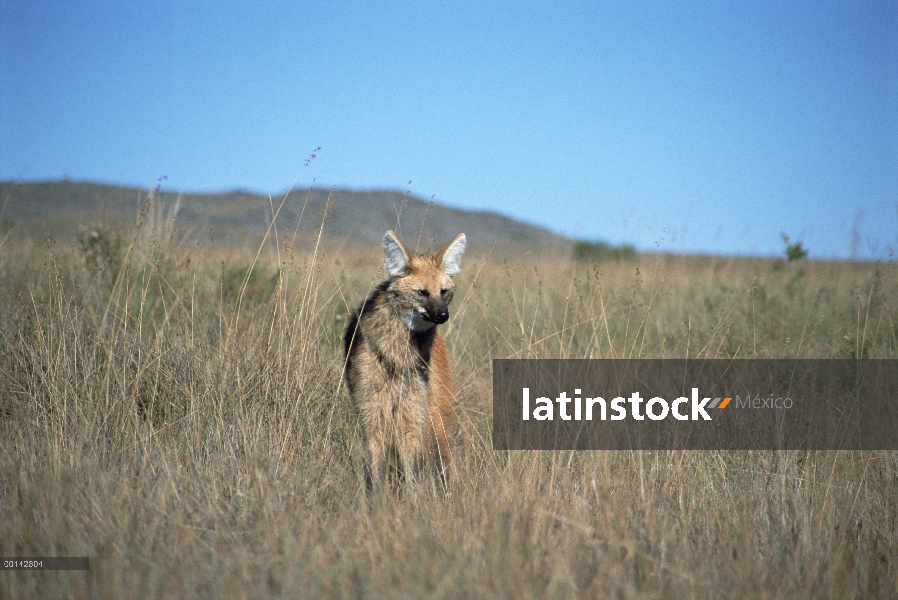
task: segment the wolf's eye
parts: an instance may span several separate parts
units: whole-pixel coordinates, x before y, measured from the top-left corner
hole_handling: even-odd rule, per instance
[[[440,292],[442,296],[444,296],[448,293],[448,289],[444,288],[440,290]]]
[[[429,292],[425,289],[418,289],[417,292],[419,296],[424,297],[429,297]]]

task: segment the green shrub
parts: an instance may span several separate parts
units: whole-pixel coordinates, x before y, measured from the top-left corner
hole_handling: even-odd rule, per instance
[[[794,261],[801,260],[807,257],[808,251],[803,246],[802,242],[798,241],[794,243],[790,243],[790,239],[788,235],[784,234],[780,234],[784,244],[784,253],[788,261]]]
[[[248,268],[234,265],[225,267],[222,276],[222,297],[227,302],[235,302],[240,300],[244,303],[262,303],[268,300],[276,289],[280,273],[278,269],[270,269],[266,266],[258,264]]]
[[[113,232],[102,226],[96,226],[85,230],[78,235],[78,240],[87,268],[94,273],[105,272],[110,280],[114,280],[122,265],[122,239],[118,233]]]
[[[635,248],[630,244],[623,244],[619,246],[614,246],[602,241],[591,242],[579,240],[573,244],[573,258],[576,260],[596,261],[597,262],[609,260],[611,261],[634,260],[639,256]]]

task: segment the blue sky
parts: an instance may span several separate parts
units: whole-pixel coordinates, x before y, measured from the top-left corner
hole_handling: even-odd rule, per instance
[[[312,186],[397,189],[462,208],[492,209],[573,236],[673,251],[771,255],[782,253],[781,231],[803,242],[813,257],[889,258],[898,252],[898,2],[494,2],[140,2],[0,0],[0,179],[22,181],[70,178],[151,187],[163,176],[168,189],[190,191],[245,189],[268,194]]]

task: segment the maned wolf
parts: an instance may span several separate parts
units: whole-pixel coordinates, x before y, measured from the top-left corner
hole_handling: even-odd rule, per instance
[[[447,430],[454,422],[454,399],[451,389],[450,363],[444,339],[436,331],[436,325],[447,322],[455,285],[451,278],[460,272],[460,262],[466,246],[466,236],[460,233],[450,244],[430,255],[416,255],[408,251],[391,230],[383,236],[382,244],[386,257],[385,266],[390,278],[377,286],[360,307],[351,314],[344,335],[346,382],[355,407],[359,414],[370,462],[369,486],[382,482],[387,472],[393,483],[404,477],[412,481],[426,453],[434,455],[444,486],[451,455]]]

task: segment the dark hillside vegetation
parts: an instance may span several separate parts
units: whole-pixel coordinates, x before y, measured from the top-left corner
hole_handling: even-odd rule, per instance
[[[328,236],[360,243],[378,242],[386,230],[398,228],[403,239],[425,245],[451,239],[462,230],[471,238],[493,245],[519,244],[549,252],[564,252],[570,245],[570,241],[541,227],[525,224],[493,212],[460,210],[395,191],[361,191],[312,188],[269,197],[244,191],[208,194],[181,194],[160,190],[148,190],[65,180],[39,183],[0,183],[0,216],[9,226],[17,224],[37,236],[48,230],[56,236],[69,238],[98,222],[110,223],[123,227],[133,224],[146,200],[152,195],[157,203],[176,213],[178,240],[184,242],[251,243],[271,222],[273,213],[278,213],[278,228],[285,232],[299,221],[310,225],[303,233],[316,233],[326,213],[325,231]],[[413,222],[414,227],[400,227]]]

